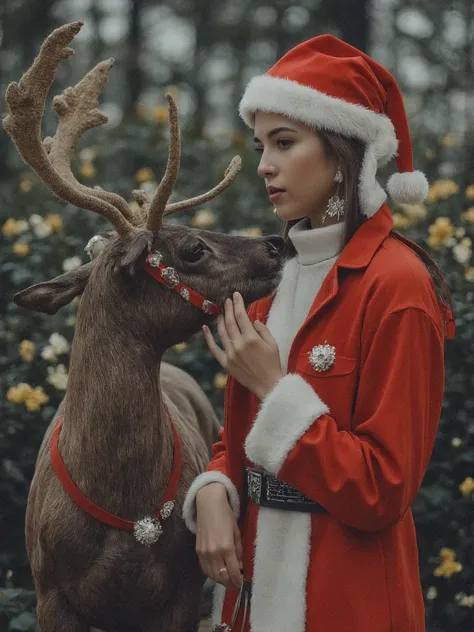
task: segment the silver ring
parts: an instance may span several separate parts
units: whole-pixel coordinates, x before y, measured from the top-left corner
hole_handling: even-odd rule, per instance
[[[221,568],[220,568],[218,572],[220,576],[221,575],[222,575],[228,572],[228,569],[225,567]]]

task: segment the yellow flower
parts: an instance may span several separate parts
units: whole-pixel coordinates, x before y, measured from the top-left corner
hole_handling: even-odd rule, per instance
[[[248,236],[253,237],[258,237],[262,236],[262,232],[261,228],[257,227],[249,227],[247,230],[247,232]]]
[[[411,222],[415,222],[424,220],[427,216],[427,209],[425,205],[420,203],[421,204],[401,204],[400,206],[405,214]]]
[[[152,109],[151,115],[152,119],[152,120],[158,123],[166,123],[168,120],[169,113],[168,112],[168,108],[165,106],[157,106]]]
[[[50,214],[44,219],[45,223],[49,225],[53,230],[53,231],[58,232],[63,229],[63,223],[62,219],[59,215],[55,214]]]
[[[90,162],[83,162],[80,167],[79,171],[81,176],[85,178],[92,178],[95,176],[96,172],[94,165]]]
[[[218,389],[223,389],[226,387],[228,376],[225,374],[221,373],[217,373],[214,378],[214,386]]]
[[[467,187],[465,193],[465,197],[469,200],[474,200],[474,185],[471,185]]]
[[[454,228],[449,218],[443,217],[438,217],[432,225],[428,227],[429,235],[427,242],[432,248],[438,248],[449,241],[453,236],[454,232]]]
[[[474,595],[462,595],[462,596],[459,603],[463,606],[468,606],[466,607],[473,608],[474,606]]]
[[[188,346],[187,343],[182,342],[175,345],[174,344],[174,348],[177,352],[181,352],[184,351],[187,347]]]
[[[474,207],[469,207],[465,212],[461,214],[461,218],[469,223],[474,224]]]
[[[13,571],[10,569],[9,569],[6,574],[7,579],[11,580],[10,579],[13,577]]]
[[[454,550],[446,547],[443,547],[440,551],[439,555],[443,560],[447,560],[451,561],[455,560],[456,555]]]
[[[12,218],[8,218],[4,223],[2,227],[2,232],[5,237],[16,236],[24,232],[23,227],[24,229],[23,223]]]
[[[447,179],[435,181],[430,187],[427,199],[428,202],[435,202],[441,199],[446,199],[459,192],[459,187],[453,180]]]
[[[42,387],[36,387],[26,396],[25,401],[25,406],[29,412],[34,412],[40,409],[42,405],[43,405],[49,401],[49,397],[43,391]]]
[[[153,179],[153,173],[151,169],[147,168],[142,168],[137,171],[135,175],[136,179],[139,183],[144,183],[149,181]]]
[[[403,214],[396,212],[394,214],[393,212],[393,217],[394,227],[398,229],[404,229],[408,227],[410,222],[409,221]]]
[[[148,106],[144,104],[139,104],[136,109],[136,113],[139,118],[145,118],[148,116],[149,110],[149,106]]]
[[[25,362],[30,362],[34,359],[35,353],[35,347],[34,343],[29,340],[24,339],[26,340],[22,340],[19,346],[19,352],[21,356]]]
[[[474,282],[474,267],[469,267],[465,272],[465,279],[469,282]]]
[[[449,133],[445,135],[441,141],[442,146],[449,148],[455,147],[458,143],[458,139],[456,135],[457,134]]]
[[[441,563],[433,572],[434,575],[438,577],[450,578],[453,574],[461,572],[463,568],[461,564],[455,560],[456,555],[453,550],[445,547],[440,550]]]
[[[206,228],[214,225],[216,221],[216,218],[212,210],[208,209],[202,209],[195,214],[192,219],[191,222],[192,225],[199,228]]]
[[[8,401],[12,403],[19,404],[24,402],[26,397],[30,394],[33,389],[29,384],[25,383],[19,383],[18,385],[10,387],[7,392],[6,396]]]
[[[20,186],[21,191],[25,192],[25,193],[29,192],[33,188],[33,184],[30,180],[26,179],[25,179],[21,181],[19,186]]]
[[[21,256],[26,256],[28,255],[30,251],[30,247],[27,243],[23,242],[16,242],[13,246],[13,251],[16,255]]]
[[[425,157],[429,160],[431,160],[435,158],[436,157],[436,153],[433,149],[429,148],[425,150]]]
[[[471,477],[467,477],[459,486],[459,488],[461,492],[465,497],[473,492],[474,492],[474,479]]]

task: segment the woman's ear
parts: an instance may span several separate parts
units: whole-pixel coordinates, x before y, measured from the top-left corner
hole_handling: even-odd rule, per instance
[[[33,285],[17,293],[13,297],[14,303],[28,310],[49,314],[54,314],[62,307],[69,303],[77,296],[82,294],[87,284],[92,269],[95,263],[91,261],[53,279],[49,281]]]

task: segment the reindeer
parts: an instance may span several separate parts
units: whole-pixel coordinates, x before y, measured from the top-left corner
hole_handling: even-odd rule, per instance
[[[163,225],[163,216],[214,198],[234,181],[241,163],[234,157],[221,183],[201,196],[172,204],[167,204],[179,169],[180,149],[177,109],[169,94],[170,141],[167,170],[152,200],[135,192],[140,211],[134,215],[124,197],[104,190],[88,188],[75,179],[69,163],[81,134],[107,120],[98,108],[98,98],[114,60],[99,63],[75,86],[54,99],[53,105],[59,119],[55,136],[41,141],[41,123],[47,94],[61,60],[73,54],[68,45],[83,24],[78,21],[55,30],[45,41],[37,58],[20,81],[9,85],[6,97],[10,113],[3,123],[21,155],[58,198],[106,217],[114,228],[91,261],[52,280],[29,287],[14,296],[14,302],[27,309],[52,314],[82,294],[71,352],[68,388],[41,445],[28,499],[26,518],[26,545],[37,593],[37,617],[42,632],[86,632],[92,627],[114,632],[189,632],[197,630],[200,592],[204,579],[195,553],[193,536],[186,530],[181,514],[184,496],[194,477],[205,469],[215,420],[210,404],[194,380],[184,372],[161,362],[166,349],[198,332],[203,324],[213,325],[227,296],[237,289],[249,303],[274,291],[280,278],[283,240],[278,237],[250,238],[224,235],[177,225]]]

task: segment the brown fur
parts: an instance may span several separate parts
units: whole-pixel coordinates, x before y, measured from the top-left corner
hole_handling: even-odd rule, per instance
[[[115,235],[106,244],[97,259],[50,282],[43,283],[18,293],[14,301],[28,308],[51,313],[83,291],[72,349],[67,395],[46,434],[39,456],[28,502],[26,525],[27,549],[38,594],[38,619],[43,632],[79,632],[93,626],[106,631],[151,631],[184,632],[196,629],[200,591],[203,580],[194,550],[194,540],[181,519],[182,501],[191,482],[205,467],[217,422],[207,399],[194,380],[178,368],[160,362],[166,349],[194,334],[210,317],[152,279],[137,262],[133,277],[121,264],[128,244]],[[235,290],[241,291],[247,303],[273,291],[279,278],[281,241],[228,236],[176,226],[164,226],[153,244],[163,252],[165,263],[176,267],[183,281],[219,305]],[[175,512],[164,524],[164,533],[159,542],[148,549],[135,541],[132,534],[103,525],[83,512],[65,493],[50,464],[49,443],[52,428],[59,413],[65,415],[59,448],[71,477],[87,497],[106,510],[132,521],[156,511],[166,488],[172,466],[172,435],[162,404],[166,404],[177,424],[183,445],[183,468]],[[201,242],[206,253],[198,263],[186,262]]]
[[[97,108],[98,98],[112,64],[111,60],[97,65],[75,86],[53,101],[59,120],[56,136],[41,143],[40,128],[46,96],[60,62],[73,52],[67,46],[83,24],[78,22],[58,28],[47,38],[31,68],[6,90],[9,113],[3,123],[23,158],[58,197],[109,218],[115,229],[94,245],[93,261],[52,280],[19,292],[13,300],[27,309],[53,314],[77,296],[82,295],[72,348],[67,392],[41,446],[28,500],[26,519],[26,545],[37,593],[37,614],[41,632],[87,632],[91,626],[109,632],[193,632],[197,629],[200,591],[204,579],[198,564],[193,536],[186,530],[181,514],[184,496],[194,478],[205,469],[217,421],[207,398],[189,375],[161,361],[166,349],[194,334],[211,318],[156,281],[142,267],[149,250],[160,249],[165,265],[175,267],[182,281],[219,306],[237,289],[248,303],[271,293],[277,285],[282,259],[283,240],[279,237],[255,239],[229,236],[177,226],[162,226],[163,216],[214,198],[232,184],[242,164],[237,156],[230,164],[221,182],[209,192],[188,200],[166,205],[179,169],[180,144],[177,110],[170,96],[170,149],[166,173],[151,201],[135,191],[140,213],[132,214],[126,201],[116,194],[78,184],[70,169],[71,156],[81,134],[107,120]],[[80,509],[64,491],[51,466],[49,448],[52,429],[59,415],[64,416],[59,445],[67,470],[79,489],[100,507],[120,517],[134,521],[156,512],[168,485],[173,461],[173,437],[165,407],[172,413],[182,442],[183,464],[174,512],[164,523],[164,534],[150,549],[135,541],[133,534],[104,525]]]

